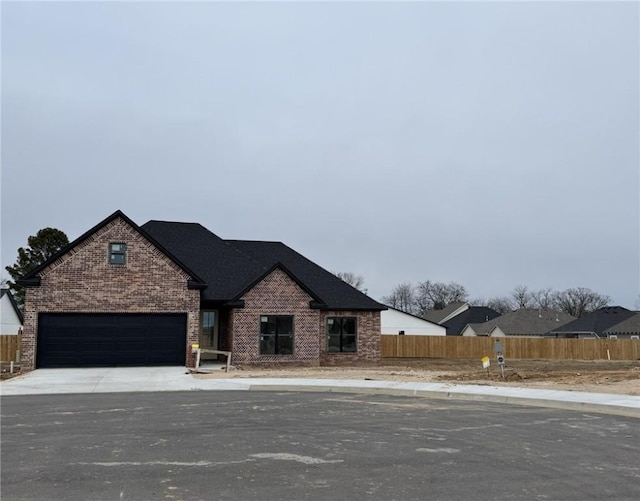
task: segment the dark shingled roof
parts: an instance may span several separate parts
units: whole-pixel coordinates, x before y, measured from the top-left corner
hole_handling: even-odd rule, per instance
[[[427,311],[424,316],[424,319],[437,324],[440,324],[442,320],[466,304],[465,302],[453,302],[446,306],[444,309]]]
[[[208,285],[202,295],[203,300],[220,301],[228,301],[234,299],[242,289],[242,284],[249,284],[262,270],[262,266],[228,245],[220,238],[198,223],[189,223],[154,221],[149,221],[140,227],[165,247],[170,253],[189,266]]]
[[[151,221],[139,227],[121,211],[117,210],[18,281],[21,286],[36,286],[40,284],[39,274],[44,268],[74,247],[114,220],[120,218],[145,237],[191,277],[188,287],[202,290],[201,299],[206,302],[219,304],[236,303],[247,290],[276,268],[280,268],[312,297],[311,307],[334,310],[360,310],[381,311],[387,308],[280,242],[223,240],[198,223]]]
[[[208,285],[203,291],[203,300],[218,301],[234,301],[267,272],[275,267],[279,266],[310,293],[310,295],[326,309],[339,310],[385,310],[385,306],[375,301],[282,243],[276,242],[233,240],[223,240],[199,224],[156,221],[150,221],[140,227],[160,243],[173,255],[200,276]]]
[[[500,313],[488,307],[480,306],[471,306],[470,308],[441,325],[446,327],[447,331],[447,335],[460,335],[468,323],[483,323],[500,316]]]
[[[621,322],[614,325],[605,330],[604,333],[608,335],[640,335],[640,312],[631,312],[634,314]]]
[[[476,334],[490,334],[493,328],[497,326],[506,335],[511,336],[524,335],[542,335],[555,326],[560,326],[576,318],[563,312],[552,310],[530,309],[518,309],[483,323],[470,324]]]
[[[634,315],[634,312],[619,306],[609,306],[597,310],[573,321],[551,330],[545,335],[553,336],[557,335],[561,337],[565,337],[569,335],[575,335],[581,333],[593,333],[600,337],[606,329],[624,321]]]
[[[229,244],[257,261],[262,263],[265,268],[272,266],[276,262],[282,263],[325,304],[331,309],[342,309],[367,310],[371,309],[382,310],[387,308],[343,281],[338,277],[317,265],[294,250],[280,242],[227,240]]]

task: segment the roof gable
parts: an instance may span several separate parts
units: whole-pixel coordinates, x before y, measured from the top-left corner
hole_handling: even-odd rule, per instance
[[[332,273],[324,269],[281,242],[234,240],[225,240],[226,243],[252,260],[261,264],[265,270],[271,268],[278,263],[285,267],[311,292],[313,297],[321,298],[323,309],[338,310],[386,310],[386,307],[345,282]]]
[[[507,335],[500,327],[499,325],[495,325],[489,332],[488,335],[491,337],[503,337]]]
[[[244,288],[232,301],[236,301],[240,299],[249,291],[254,288],[257,284],[261,282],[268,276],[278,269],[282,271],[306,293],[313,299],[312,303],[316,303],[312,306],[319,307],[326,306],[322,300],[312,291],[296,276],[281,263],[277,262],[269,269],[262,273],[251,283]]]
[[[150,242],[180,268],[191,277],[194,284],[204,285],[201,278],[162,245],[130,219],[121,210],[116,210],[115,212],[67,245],[29,273],[16,282],[19,284],[28,286],[33,285],[39,285],[39,274],[56,261],[89,238],[94,234],[115,220],[119,218],[121,219]]]
[[[476,329],[478,325],[482,325],[481,324],[473,323],[469,323],[461,330],[460,335],[465,336],[472,336],[477,335],[476,333]]]

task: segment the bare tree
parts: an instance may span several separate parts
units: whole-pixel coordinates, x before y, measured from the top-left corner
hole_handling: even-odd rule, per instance
[[[356,274],[352,272],[334,272],[335,275],[342,280],[353,287],[364,293],[368,291],[364,287],[364,277],[360,275]]]
[[[598,309],[610,305],[611,297],[597,293],[585,287],[578,287],[576,288],[570,288],[556,294],[556,307],[562,311],[576,317],[581,317]]]
[[[410,283],[402,283],[395,286],[390,295],[383,297],[381,301],[385,304],[393,308],[410,313],[415,313],[415,297],[414,286]]]
[[[516,309],[512,297],[502,296],[504,297],[495,297],[490,299],[486,302],[486,306],[496,311],[501,314],[508,313]]]
[[[468,294],[464,286],[454,282],[445,283],[443,282],[432,282],[428,280],[417,285],[415,296],[416,300],[417,314],[422,316],[426,311],[443,309],[448,305],[454,302],[465,301],[468,299]]]
[[[512,298],[516,309],[530,308],[534,308],[535,301],[533,293],[529,290],[527,286],[521,285],[515,287],[511,293]]]
[[[414,311],[417,316],[424,317],[427,311],[433,310],[433,304],[431,300],[425,291],[424,283],[419,283],[417,287],[414,290],[414,304],[415,306]]]
[[[546,288],[531,292],[534,300],[535,307],[545,310],[550,310],[556,308],[556,297],[557,293],[554,289],[550,288]]]
[[[485,298],[481,297],[477,297],[470,299],[466,302],[468,302],[470,306],[476,306],[480,307],[483,306],[487,306],[487,301]]]

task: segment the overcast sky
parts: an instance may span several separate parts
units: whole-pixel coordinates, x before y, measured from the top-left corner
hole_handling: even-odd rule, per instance
[[[400,282],[457,281],[476,299],[508,294],[516,286],[565,288],[583,286],[613,297],[613,303],[632,308],[640,291],[639,3],[635,2],[307,3],[2,2],[2,268],[15,262],[17,248],[42,227],[57,227],[74,239],[119,208],[140,225],[151,219],[198,222],[223,238],[282,241],[330,271],[351,271],[363,276],[370,295],[378,300]]]

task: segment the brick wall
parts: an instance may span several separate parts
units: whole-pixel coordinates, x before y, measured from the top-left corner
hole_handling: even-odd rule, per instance
[[[353,365],[380,361],[380,354],[381,323],[379,311],[322,311],[319,321],[320,339],[320,365]],[[357,351],[354,353],[327,352],[327,317],[339,317],[337,316],[353,317],[357,317]]]
[[[200,291],[187,289],[187,281],[190,277],[122,219],[117,218],[100,229],[49,266],[41,274],[41,286],[26,288],[26,294],[22,351],[24,369],[34,369],[35,363],[38,313],[53,312],[88,313],[187,313],[187,365],[193,365],[190,344],[198,342]],[[126,265],[122,266],[108,264],[109,243],[127,243]]]
[[[312,298],[305,292],[282,270],[277,269],[244,295],[245,307],[233,310],[230,315],[229,324],[232,340],[233,363],[237,365],[248,364],[343,365],[377,362],[380,358],[380,337],[381,333],[380,312],[374,311],[322,311],[309,308],[309,303]],[[259,355],[260,315],[294,315],[294,353],[290,355]],[[358,323],[357,353],[327,353],[326,318],[332,316],[356,316]]]
[[[244,295],[245,307],[231,311],[230,326],[232,334],[232,356],[234,365],[267,363],[284,364],[293,363],[297,364],[318,365],[319,359],[319,349],[318,326],[320,311],[308,308],[312,298],[304,291],[282,270],[276,269]],[[260,315],[294,315],[294,353],[290,355],[259,355]]]

